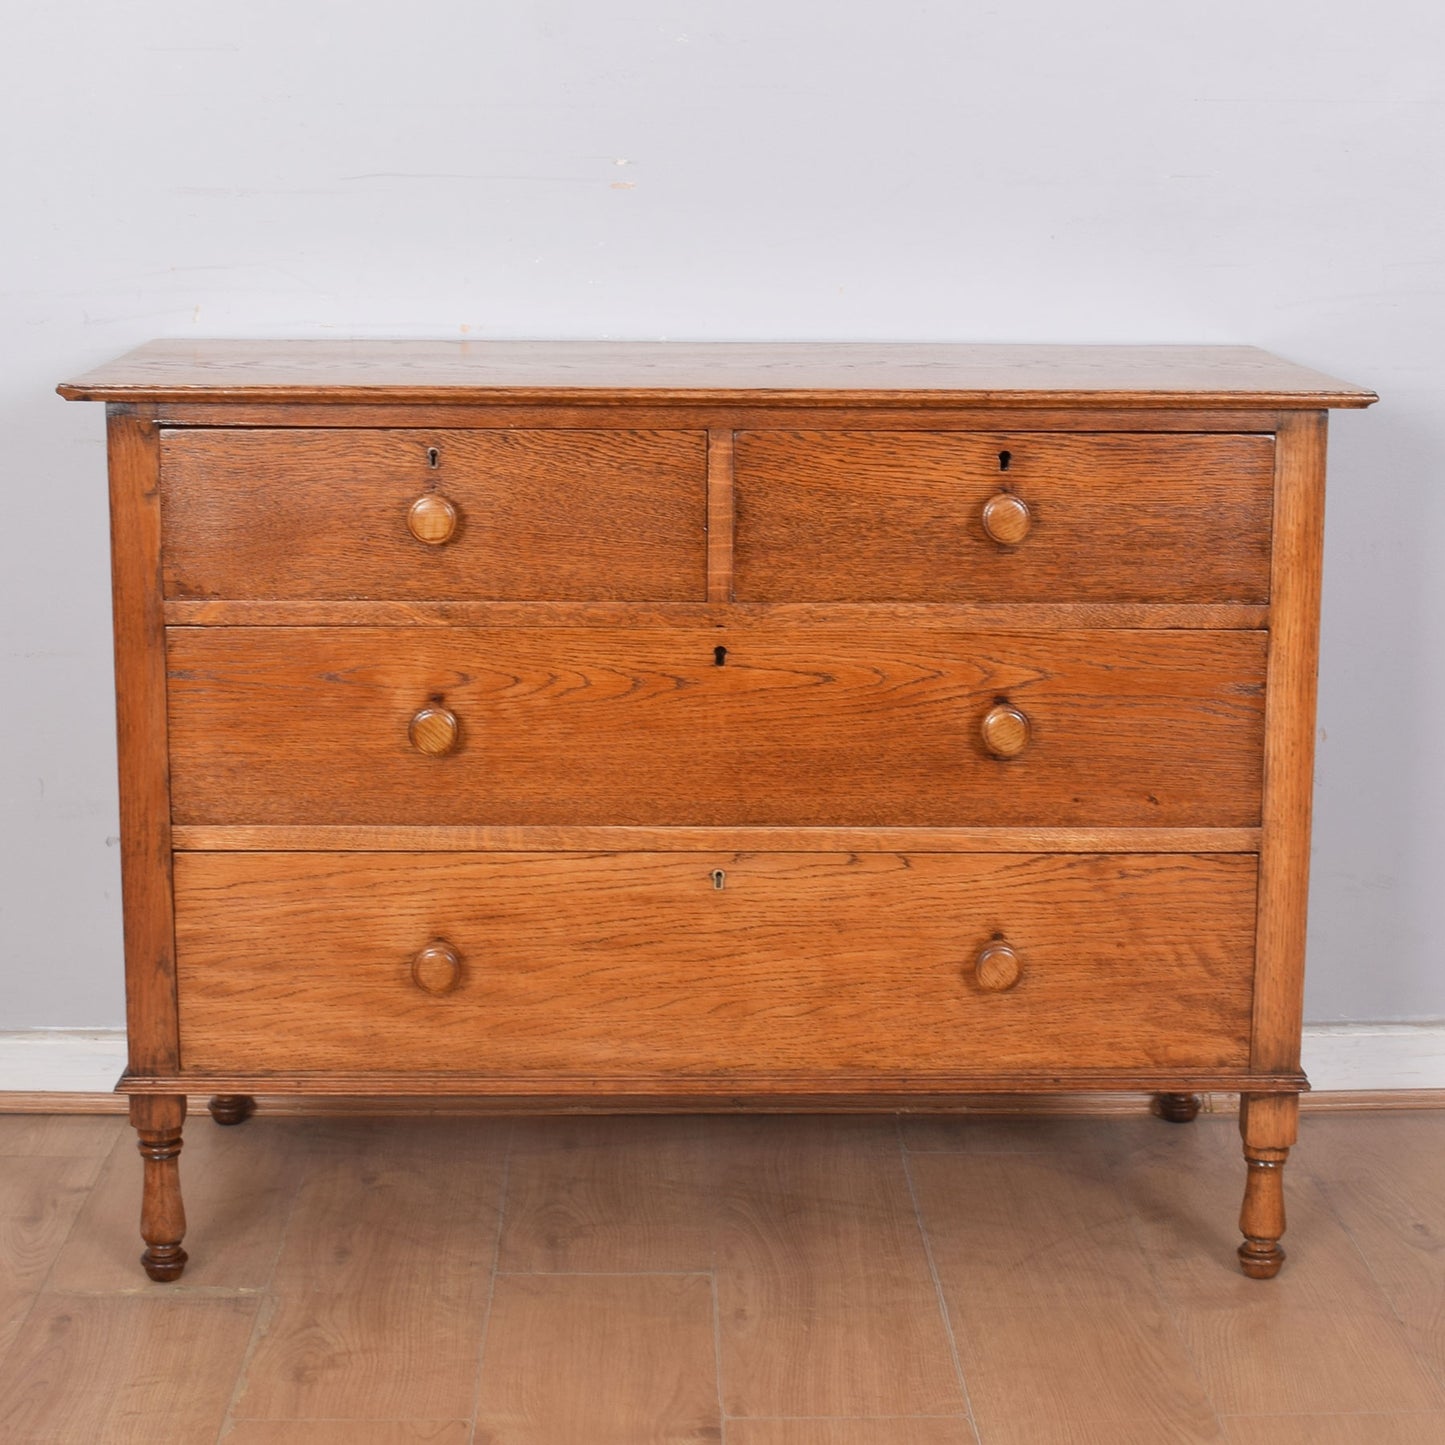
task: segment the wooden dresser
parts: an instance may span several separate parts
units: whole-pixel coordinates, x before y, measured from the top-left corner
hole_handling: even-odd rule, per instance
[[[60,389],[108,405],[130,1059],[123,1079],[145,1164],[142,1228],[150,1277],[176,1279],[186,1260],[177,1165],[187,1093],[208,1093],[221,1123],[246,1118],[254,1094],[465,1095],[493,1107],[572,1110],[943,1109],[979,1092],[1156,1090],[1166,1117],[1189,1118],[1197,1090],[1239,1091],[1247,1174],[1240,1255],[1246,1274],[1271,1277],[1283,1261],[1281,1173],[1297,1120],[1326,408],[1367,406],[1373,395],[1247,348],[159,341]]]

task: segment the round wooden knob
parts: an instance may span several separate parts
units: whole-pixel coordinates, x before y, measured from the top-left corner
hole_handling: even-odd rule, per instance
[[[1016,757],[1024,751],[1030,741],[1030,723],[1025,713],[1011,703],[1001,702],[990,709],[982,719],[981,730],[984,745],[993,756],[1006,759]]]
[[[982,512],[982,524],[985,532],[994,542],[1004,546],[1015,546],[1022,542],[1030,531],[1032,520],[1030,510],[1022,498],[1007,492],[1000,492],[991,497],[984,505]]]
[[[407,515],[407,525],[413,536],[425,544],[439,546],[449,541],[455,533],[458,521],[458,514],[454,504],[440,494],[430,493],[417,498],[412,504]]]
[[[458,986],[461,980],[462,962],[458,951],[446,940],[438,939],[419,951],[412,962],[411,975],[415,985],[427,993],[437,996],[448,994]]]
[[[1022,963],[1016,950],[1006,942],[1000,939],[991,942],[980,952],[975,964],[975,975],[978,985],[985,990],[1000,992],[1009,990],[1019,982],[1022,972]]]
[[[430,706],[417,711],[409,726],[409,736],[412,746],[420,752],[430,756],[443,756],[455,750],[460,740],[460,724],[455,714],[442,706]]]

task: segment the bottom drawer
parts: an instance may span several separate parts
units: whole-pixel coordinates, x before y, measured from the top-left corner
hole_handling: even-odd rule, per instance
[[[539,1085],[560,1080],[731,1077],[748,1080],[943,1076],[1247,1065],[1257,860],[1251,855],[1102,855],[766,853],[490,854],[188,853],[174,859],[181,1061],[185,1073],[461,1073]],[[978,968],[980,951],[1001,941],[1013,950]]]

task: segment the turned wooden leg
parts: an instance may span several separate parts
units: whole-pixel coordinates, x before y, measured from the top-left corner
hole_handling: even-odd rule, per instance
[[[1155,1110],[1162,1119],[1175,1123],[1185,1123],[1193,1121],[1198,1115],[1201,1105],[1201,1095],[1190,1093],[1160,1093],[1155,1096]]]
[[[1283,1172],[1289,1149],[1297,1138],[1298,1094],[1246,1095],[1241,1097],[1240,1126],[1247,1169],[1246,1186],[1240,1220],[1244,1240],[1238,1251],[1242,1271],[1250,1278],[1271,1279],[1279,1272],[1286,1255],[1279,1242],[1285,1230]]]
[[[255,1099],[249,1096],[237,1095],[218,1095],[209,1099],[208,1110],[216,1124],[228,1126],[239,1125],[251,1117],[255,1110]]]
[[[138,1148],[144,1162],[141,1233],[147,1247],[140,1259],[150,1279],[164,1283],[179,1279],[188,1257],[181,1245],[186,1226],[178,1166],[187,1101],[184,1096],[132,1096],[129,1117],[138,1134]]]

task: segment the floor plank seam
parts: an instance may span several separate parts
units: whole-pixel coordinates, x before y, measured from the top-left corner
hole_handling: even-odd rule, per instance
[[[722,1361],[723,1357],[720,1312],[720,1292],[716,1265],[709,1273],[711,1289],[715,1381],[719,1427],[719,1445],[727,1445],[729,1417],[725,1405]]]
[[[901,1117],[895,1116],[895,1132],[902,1166],[923,1251],[935,1292],[935,1296],[958,1386],[965,1407],[964,1414],[977,1443],[982,1438],[974,1413],[970,1394],[963,1370],[955,1332],[913,1175],[908,1151],[905,1144]]]
[[[713,1271],[705,1269],[689,1269],[685,1270],[596,1270],[592,1271],[576,1270],[493,1270],[495,1278],[612,1278],[617,1277],[638,1278],[676,1278],[710,1276]]]
[[[515,1120],[510,1120],[507,1128],[501,1179],[498,1195],[497,1214],[487,1294],[477,1349],[477,1362],[474,1383],[471,1414],[467,1436],[469,1445],[474,1445],[479,1414],[485,1357],[499,1270],[500,1253],[511,1183],[510,1175],[517,1125]]]
[[[255,1354],[274,1316],[277,1306],[274,1290],[276,1270],[289,1235],[297,1204],[310,1177],[313,1161],[308,1150],[305,1165],[298,1172],[276,1234],[276,1243],[267,1267],[264,1284],[259,1291],[261,1297],[248,1341],[239,1363],[237,1373],[217,1437],[217,1445],[233,1432],[237,1424],[236,1410],[248,1382],[249,1371]],[[254,1119],[247,1123],[246,1127],[255,1127]]]

